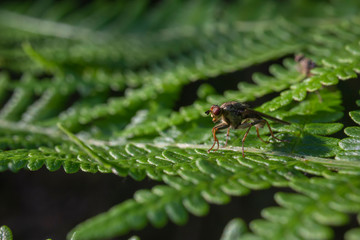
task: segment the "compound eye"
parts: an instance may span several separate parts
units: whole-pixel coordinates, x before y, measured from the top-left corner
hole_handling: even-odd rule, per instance
[[[213,105],[212,108],[212,113],[216,116],[220,114],[220,107],[216,105]]]

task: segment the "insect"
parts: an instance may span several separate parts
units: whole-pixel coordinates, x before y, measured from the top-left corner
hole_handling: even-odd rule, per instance
[[[307,77],[309,77],[313,75],[310,73],[311,69],[315,68],[316,66],[316,65],[311,59],[307,58],[302,54],[296,54],[294,58],[295,61],[298,62],[297,70],[302,74],[303,74]]]
[[[230,129],[247,129],[247,130],[242,140],[242,154],[245,158],[244,149],[244,143],[249,132],[251,127],[255,126],[257,132],[257,136],[262,142],[268,143],[268,141],[264,141],[260,136],[259,132],[259,128],[263,128],[266,123],[270,131],[272,137],[280,141],[285,141],[287,140],[282,140],[275,137],[269,124],[264,118],[284,124],[289,125],[290,123],[251,109],[248,104],[232,101],[223,103],[221,106],[216,105],[212,105],[210,109],[204,113],[208,115],[210,114],[214,123],[219,121],[221,122],[212,129],[214,141],[213,145],[208,151],[209,154],[211,150],[216,151],[219,149],[219,142],[216,136],[216,131],[227,128],[226,142],[224,148],[228,142],[229,133]],[[215,144],[217,144],[217,148],[213,150]]]
[[[298,63],[297,67],[297,71],[303,75],[307,78],[312,76],[314,75],[310,72],[312,69],[317,67],[316,63],[311,60],[312,59],[307,58],[302,54],[296,54],[294,58],[294,60]],[[318,91],[316,91],[316,93],[318,96],[320,102],[322,102],[322,98]]]

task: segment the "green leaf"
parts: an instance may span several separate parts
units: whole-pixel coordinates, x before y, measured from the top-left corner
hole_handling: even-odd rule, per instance
[[[299,235],[304,238],[308,239],[312,238],[319,239],[328,239],[332,238],[333,234],[330,228],[322,226],[313,221],[309,219],[306,219],[303,226],[300,226],[298,229]]]
[[[236,218],[237,219],[232,219],[225,227],[221,237],[220,240],[232,240],[241,239],[241,238],[246,231],[247,233],[247,228],[245,223],[242,219]]]
[[[281,230],[279,226],[277,224],[261,220],[255,220],[251,222],[250,226],[251,230],[255,232],[258,235],[264,238],[266,237],[271,238],[276,238],[276,236],[280,236],[281,234],[280,232]]]
[[[212,178],[216,178],[217,176],[224,175],[230,175],[230,172],[229,172],[222,168],[210,162],[205,160],[200,159],[196,161],[198,168],[204,173],[212,177]]]
[[[149,220],[152,224],[153,226],[157,228],[161,228],[165,226],[167,223],[168,218],[167,217],[166,213],[164,209],[156,208],[150,208],[148,211],[147,216]]]
[[[188,215],[182,204],[178,202],[171,202],[167,204],[165,208],[167,213],[169,217],[173,222],[177,224],[182,225],[186,223],[188,218]]]
[[[4,225],[0,227],[0,239],[3,240],[12,240],[13,238],[12,232],[11,232],[10,228],[5,225]]]
[[[314,219],[320,223],[326,225],[338,226],[346,224],[348,221],[348,216],[338,211],[334,210],[330,208],[324,207],[319,206],[319,209],[314,212],[313,215]]]
[[[214,188],[210,188],[212,189],[207,189],[203,191],[202,190],[202,195],[208,202],[218,204],[224,204],[230,202],[230,197],[223,192],[222,190]]]
[[[360,138],[360,127],[347,127],[344,132],[345,132],[345,134],[351,137],[355,137]]]
[[[232,180],[233,181],[229,181],[221,186],[221,188],[226,194],[238,196],[247,195],[250,191],[250,190],[239,183],[238,181]]]
[[[313,123],[309,124],[306,124],[304,130],[309,133],[320,135],[330,135],[335,133],[339,131],[343,128],[343,124],[337,123],[326,123],[328,124],[320,123]]]
[[[167,150],[163,152],[163,156],[169,160],[170,161],[174,163],[179,163],[188,162],[190,159],[183,155],[173,152]]]
[[[345,235],[345,239],[348,240],[354,240],[359,238],[360,236],[360,228],[356,228],[352,229],[346,232]]]
[[[296,194],[283,193],[279,192],[281,193],[277,193],[275,196],[276,201],[281,205],[288,208],[299,209],[302,205],[309,204],[311,200],[308,197]]]
[[[290,209],[286,209],[278,207],[271,207],[263,210],[261,213],[263,217],[273,222],[278,222],[283,224],[288,222],[289,220],[289,219],[293,218],[296,213],[296,212]]]
[[[345,139],[339,142],[340,147],[345,150],[360,150],[360,138],[348,138],[346,139]]]
[[[183,203],[187,210],[193,214],[197,216],[202,216],[207,214],[209,210],[209,206],[205,200],[199,194],[195,194],[187,197],[183,200]]]

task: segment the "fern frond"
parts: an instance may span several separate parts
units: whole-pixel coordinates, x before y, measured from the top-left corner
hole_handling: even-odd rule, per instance
[[[289,199],[286,195],[279,195],[279,201],[295,205],[297,213],[289,214],[283,214],[268,210],[269,214],[278,214],[273,217],[282,216],[284,224],[283,228],[290,233],[296,232],[286,225],[294,221],[285,217],[297,219],[300,213],[304,214],[304,225],[294,225],[298,228],[308,229],[309,224],[318,226],[316,229],[319,239],[328,238],[332,231],[325,227],[321,230],[320,225],[343,225],[348,221],[345,213],[358,211],[357,202],[353,199],[347,199],[335,200],[341,191],[349,191],[343,188],[345,183],[349,189],[357,186],[356,180],[346,184],[347,179],[333,173],[313,159],[309,158],[304,158],[301,164],[292,155],[282,156],[275,154],[247,153],[246,159],[239,157],[241,149],[231,151],[225,150],[209,156],[205,150],[196,148],[191,151],[188,147],[184,149],[173,146],[162,152],[162,157],[151,157],[151,150],[160,151],[155,146],[142,148],[129,145],[125,149],[126,153],[131,155],[139,164],[139,170],[147,165],[153,165],[163,180],[169,186],[156,186],[151,191],[141,190],[134,195],[134,200],[130,200],[119,205],[100,215],[81,224],[71,232],[69,238],[82,239],[96,239],[124,234],[131,230],[144,228],[148,221],[158,227],[166,223],[167,218],[178,224],[183,224],[187,218],[186,210],[200,217],[209,211],[206,202],[220,204],[226,204],[229,200],[229,195],[241,196],[248,193],[250,189],[263,189],[272,186],[288,186],[310,197],[295,195],[307,199],[307,204],[296,205],[296,200]],[[270,224],[271,234],[280,234],[276,236],[287,236],[278,231],[282,227],[272,228]],[[327,177],[310,179],[304,176],[302,172]],[[317,209],[309,217],[305,209]],[[352,168],[360,169],[360,165],[353,164]],[[267,227],[262,227],[264,233],[270,231]],[[252,229],[257,229],[256,220],[253,224]],[[328,188],[321,187],[325,180]],[[108,221],[115,226],[107,226]],[[311,231],[302,235],[306,237]],[[341,168],[347,168],[344,164]]]
[[[128,127],[121,132],[121,136],[128,136],[135,137],[148,134],[155,133],[162,131],[172,126],[180,125],[188,122],[195,121],[203,117],[202,113],[211,105],[233,100],[244,101],[250,101],[269,93],[282,90],[288,87],[292,83],[288,80],[296,82],[302,80],[302,77],[296,69],[296,63],[290,59],[285,59],[284,61],[285,69],[279,65],[272,65],[269,70],[278,77],[271,78],[262,74],[254,74],[253,78],[256,84],[249,84],[245,82],[239,82],[239,91],[226,91],[223,96],[212,94],[206,97],[206,101],[202,100],[197,101],[191,106],[182,107],[178,112],[171,113],[170,117],[159,116],[155,119],[149,119],[140,125],[137,125],[132,127]]]
[[[242,196],[257,190],[271,188],[290,188],[294,193],[277,192],[274,197],[279,206],[265,208],[261,214],[264,219],[251,221],[249,232],[239,218],[231,221],[222,235],[222,239],[330,239],[334,237],[332,226],[343,226],[351,222],[351,215],[360,213],[360,182],[357,178],[360,172],[360,127],[346,125],[345,133],[348,137],[340,139],[339,131],[344,127],[342,99],[345,94],[335,88],[341,81],[356,78],[360,72],[360,21],[357,15],[360,7],[358,0],[302,2],[292,0],[288,3],[258,0],[235,2],[209,1],[181,1],[167,0],[152,4],[144,0],[112,4],[96,1],[80,4],[72,1],[23,3],[1,3],[0,24],[0,171],[25,169],[36,171],[45,166],[50,172],[63,168],[66,173],[86,172],[115,174],[121,177],[129,176],[138,181],[149,178],[160,183],[149,190],[142,189],[135,192],[134,197],[76,226],[68,235],[69,239],[99,239],[121,236],[131,231],[143,229],[149,223],[158,228],[165,226],[169,220],[179,225],[185,224],[190,214],[202,217],[209,212],[210,204],[226,204],[235,196]],[[245,143],[246,157],[242,157],[242,145],[243,131],[230,131],[229,148],[221,148],[216,152],[206,152],[212,143],[211,120],[203,114],[212,105],[234,100],[245,102],[256,100],[261,97],[273,98],[255,109],[292,123],[286,126],[271,122],[275,136],[288,141],[266,144],[258,140],[255,131],[250,131]],[[227,89],[221,94],[209,84],[222,79],[222,74],[230,73],[273,60],[283,60],[271,64],[269,70],[253,74],[252,83],[240,78],[236,91]],[[301,53],[316,64],[308,76],[302,74],[297,63],[290,56]],[[198,99],[184,105],[178,101],[186,89],[197,85]],[[359,227],[347,230],[346,239],[359,238]],[[350,111],[350,117],[360,125],[360,111]],[[267,128],[260,131],[261,136],[270,135]],[[9,230],[1,227],[0,235]],[[218,134],[220,142],[226,138]]]
[[[349,127],[345,128],[344,133],[350,137],[342,139],[339,143],[340,148],[341,147],[342,151],[337,154],[336,159],[343,160],[352,161],[356,161],[359,159],[360,151],[359,145],[360,131],[360,127],[356,126],[352,126],[354,127]],[[355,110],[350,112],[349,113],[349,114],[352,119],[356,124],[360,125],[360,110]],[[360,106],[360,101],[358,100],[356,105]]]
[[[338,31],[331,30],[338,34],[334,36],[328,36],[327,40],[331,44],[324,44],[324,41],[321,41],[322,46],[316,46],[312,45],[307,51],[315,51],[320,62],[318,64],[323,66],[311,70],[314,75],[300,83],[292,85],[292,89],[282,92],[280,96],[263,105],[260,109],[264,111],[272,111],[288,104],[293,100],[300,101],[305,98],[308,91],[313,92],[318,90],[323,86],[329,86],[338,84],[338,79],[345,80],[358,77],[356,73],[359,73],[359,56],[355,52],[351,52],[347,46],[343,47],[336,44],[338,40],[334,40],[342,37]],[[359,46],[358,41],[352,42],[353,39],[357,39],[356,32],[342,42],[346,44],[354,45],[354,47]],[[350,25],[349,28],[342,31],[350,31]],[[329,51],[332,54],[329,56]],[[316,38],[317,34],[313,37]]]

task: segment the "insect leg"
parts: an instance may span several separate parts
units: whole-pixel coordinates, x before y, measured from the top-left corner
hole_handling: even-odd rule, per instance
[[[252,126],[255,126],[256,126],[256,127],[257,135],[261,141],[266,142],[260,136],[258,126],[257,127],[256,125],[263,122],[263,121],[267,122],[267,121],[263,119],[260,119],[250,123],[246,123],[247,121],[247,119],[245,123],[245,120],[242,125],[238,126],[238,128],[248,128],[242,140],[242,153],[243,157],[245,157],[244,150],[244,143],[249,132]]]
[[[276,137],[274,135],[271,128],[269,123],[267,123],[269,122],[264,119],[262,119],[267,125],[268,127],[272,137],[279,141],[284,142],[289,142],[287,140],[283,140]]]
[[[213,136],[214,140],[214,142],[212,146],[208,151],[208,153],[213,149],[216,143],[217,143],[217,148],[213,151],[217,151],[219,148],[219,142],[216,136],[216,132],[219,130],[224,129],[229,127],[229,125],[225,123],[221,123],[219,124],[212,129]]]
[[[227,146],[228,140],[230,129],[231,128],[228,128],[226,138],[226,142],[224,146],[225,148]]]
[[[248,134],[250,130],[253,125],[253,124],[250,123],[249,125],[250,125],[244,136],[242,140],[242,153],[243,159],[245,157],[244,150],[244,143]]]
[[[213,151],[216,151],[219,147],[219,142],[216,136],[216,131],[218,130],[215,126],[212,130],[214,141],[213,145],[212,146],[208,151],[209,152],[212,150],[216,143],[217,143],[217,149]]]
[[[266,123],[270,131],[272,137],[278,140],[278,141],[287,142],[288,142],[287,140],[283,140],[275,137],[269,124],[265,119],[261,119],[254,121],[254,122],[241,124],[241,125],[237,127],[243,129],[248,127],[248,128],[242,140],[242,153],[243,157],[245,157],[244,150],[244,143],[249,132],[252,126],[255,126],[256,128],[258,138],[262,141],[266,143],[268,143],[268,141],[264,141],[260,136],[259,131],[259,126],[258,128],[257,124],[264,124]]]
[[[266,141],[261,138],[259,132],[259,127],[256,126],[257,136],[261,141],[265,143],[269,143],[269,141]]]

